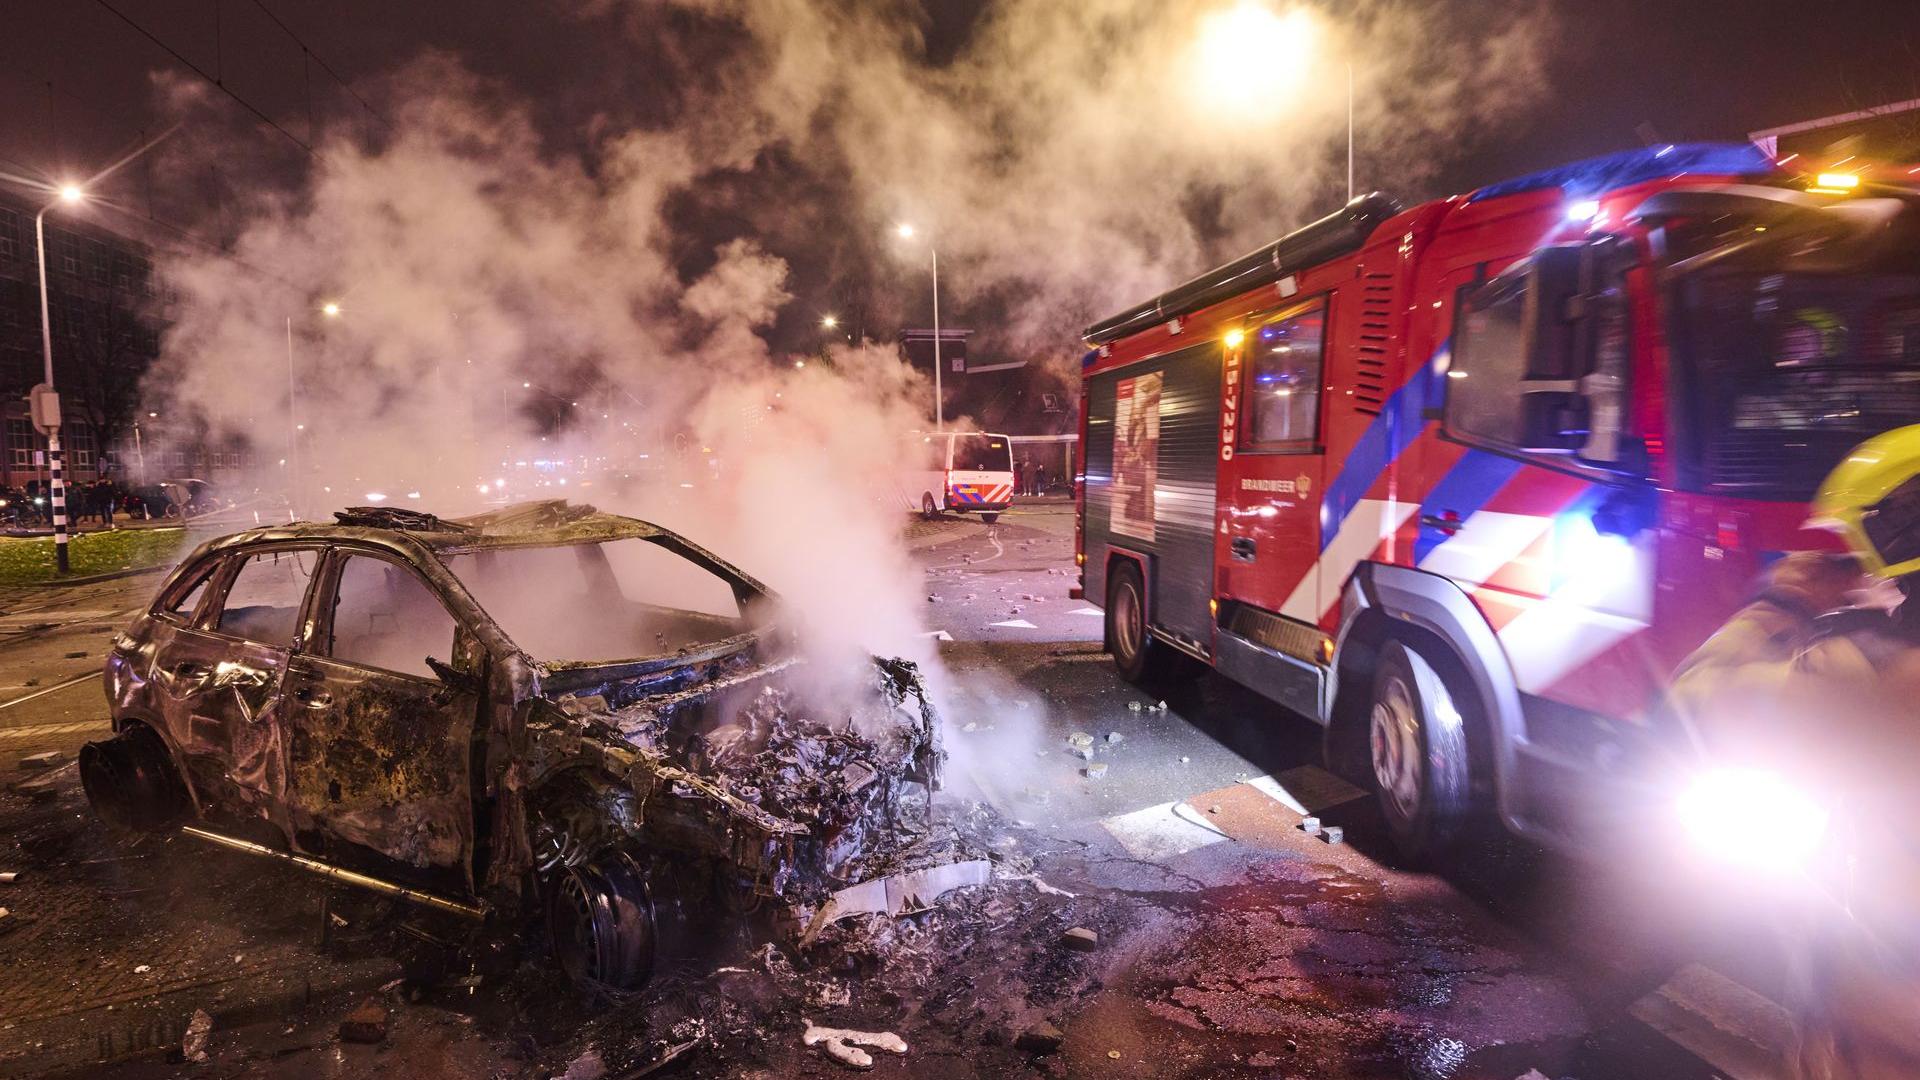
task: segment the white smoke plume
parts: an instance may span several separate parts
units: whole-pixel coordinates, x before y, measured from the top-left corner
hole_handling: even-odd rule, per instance
[[[1057,373],[1075,352],[1077,327],[1338,205],[1348,57],[1352,57],[1363,187],[1416,188],[1474,135],[1494,133],[1540,91],[1550,25],[1536,4],[1362,2],[1326,9],[1255,0],[1003,0],[988,5],[954,57],[928,58],[919,8],[900,0],[597,0],[567,14],[609,24],[614,55],[685,78],[651,122],[629,124],[621,108],[555,133],[534,104],[449,55],[426,55],[370,88],[391,127],[333,131],[300,176],[245,177],[245,155],[227,154],[232,198],[221,210],[230,252],[177,256],[163,270],[181,297],[147,399],[175,427],[248,443],[263,461],[262,486],[297,489],[306,514],[417,490],[424,508],[456,514],[499,494],[570,496],[676,525],[789,595],[832,646],[901,652],[920,628],[920,581],[899,546],[900,509],[873,499],[871,475],[892,460],[900,432],[926,425],[930,391],[884,347],[855,342],[801,368],[766,345],[774,324],[797,305],[789,266],[847,266],[874,278],[891,264],[900,300],[877,304],[876,324],[911,307],[928,240],[941,250],[943,297],[955,307],[1002,314],[985,336]],[[1273,55],[1222,66],[1219,42],[1270,41]],[[206,109],[205,93],[164,85],[175,113]],[[892,241],[890,225],[908,219],[922,226],[917,248]],[[704,52],[670,39],[693,26]]]

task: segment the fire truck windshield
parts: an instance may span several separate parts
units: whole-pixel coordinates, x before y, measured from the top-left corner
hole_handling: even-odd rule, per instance
[[[1920,272],[1844,271],[1799,272],[1778,263],[1771,267],[1728,264],[1677,278],[1668,293],[1668,338],[1674,357],[1675,431],[1681,486],[1690,490],[1784,500],[1809,499],[1826,473],[1863,439],[1920,419]]]

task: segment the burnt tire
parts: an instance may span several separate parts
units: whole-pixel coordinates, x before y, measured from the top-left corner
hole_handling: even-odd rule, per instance
[[[590,992],[634,989],[646,983],[653,971],[657,938],[653,905],[643,872],[625,855],[612,855],[576,866],[558,868],[547,885],[548,926],[556,962],[574,985]]]
[[[1457,692],[1434,664],[1418,650],[1398,640],[1387,640],[1380,654],[1367,719],[1367,750],[1371,783],[1395,847],[1409,859],[1422,863],[1436,862],[1458,842],[1472,811],[1473,760],[1469,745],[1469,718],[1462,708],[1472,706],[1471,695]]]
[[[933,520],[940,516],[939,508],[930,492],[923,494],[921,506],[921,515],[924,520]]]
[[[1110,572],[1105,619],[1106,643],[1120,675],[1129,682],[1141,684],[1190,681],[1201,669],[1199,662],[1153,637],[1147,623],[1146,591],[1138,569],[1132,562],[1121,562]]]
[[[178,823],[189,808],[187,791],[160,736],[143,724],[133,724],[110,740],[86,743],[78,755],[78,769],[83,788],[95,815],[112,830],[129,834],[164,832]]]

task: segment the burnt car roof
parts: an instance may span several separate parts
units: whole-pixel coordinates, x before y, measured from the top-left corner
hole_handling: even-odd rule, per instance
[[[592,506],[557,499],[516,504],[464,518],[446,518],[405,508],[356,507],[335,513],[335,523],[301,521],[257,528],[218,539],[210,546],[220,548],[263,541],[286,540],[360,540],[395,549],[418,545],[443,553],[521,546],[548,546],[638,537],[668,537],[698,547],[672,531],[635,518],[603,512]]]

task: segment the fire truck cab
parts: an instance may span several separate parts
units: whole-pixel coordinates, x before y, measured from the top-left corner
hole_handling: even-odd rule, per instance
[[[1658,705],[1671,670],[1749,596],[1756,573],[1783,551],[1834,546],[1803,527],[1806,503],[1823,475],[1863,438],[1920,420],[1920,190],[1864,170],[1802,175],[1744,144],[1652,147],[1551,170],[1408,209],[1377,193],[1086,330],[1077,549],[1083,595],[1105,607],[1107,644],[1128,679],[1178,679],[1208,667],[1324,725],[1331,768],[1372,785],[1397,845],[1416,858],[1441,854],[1476,813],[1491,812],[1516,833],[1562,850],[1585,850],[1630,782],[1640,749],[1664,736]]]

